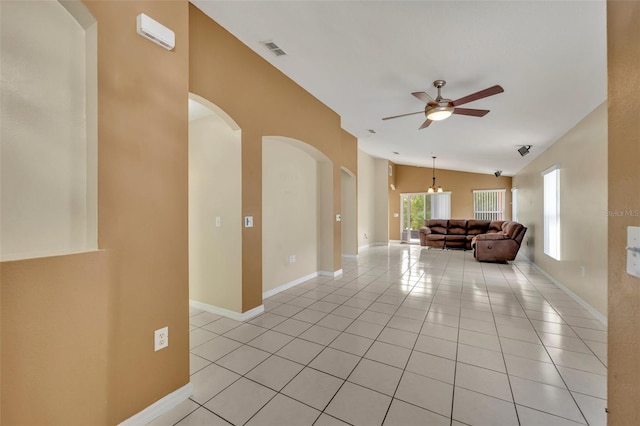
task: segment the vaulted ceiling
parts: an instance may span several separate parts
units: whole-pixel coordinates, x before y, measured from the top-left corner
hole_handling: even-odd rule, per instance
[[[326,0],[268,1],[231,1],[191,0],[195,5],[252,49],[340,115],[343,128],[357,137],[360,149],[373,156],[402,164],[431,167],[431,156],[437,156],[437,168],[487,173],[502,170],[504,175],[513,175],[557,140],[606,99],[606,2],[602,0],[521,1],[517,0],[489,1],[330,1]],[[470,103],[463,107],[492,110],[483,118],[456,115],[418,131],[425,118],[423,113],[382,122],[383,117],[424,110],[424,104],[412,96],[412,92],[425,91],[434,98],[437,92],[432,84],[437,78],[448,81],[442,92],[445,98],[456,99],[496,84],[505,88],[503,93]],[[276,43],[287,55],[277,57],[262,45],[265,40]],[[523,145],[532,145],[530,155],[521,158],[516,149]]]

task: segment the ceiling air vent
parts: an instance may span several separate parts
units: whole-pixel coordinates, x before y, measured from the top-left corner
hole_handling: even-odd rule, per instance
[[[287,54],[279,47],[279,46],[274,43],[270,41],[264,41],[260,43],[264,46],[272,53],[276,56],[283,56]]]

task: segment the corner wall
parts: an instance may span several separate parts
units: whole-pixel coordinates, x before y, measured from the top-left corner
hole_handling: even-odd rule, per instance
[[[607,180],[607,108],[604,102],[549,148],[513,177],[513,186],[518,188],[518,218],[528,229],[522,244],[521,252],[603,315],[607,315]],[[544,254],[543,201],[543,179],[542,172],[556,164],[560,167],[560,190],[561,260],[556,260]]]
[[[331,218],[341,211],[341,167],[345,148],[339,116],[267,62],[190,3],[189,9],[190,64],[189,71],[190,91],[217,105],[232,117],[242,130],[242,216],[254,216],[254,228],[242,228],[243,313],[262,304],[262,234],[263,230],[262,193],[262,136],[276,136],[290,138],[309,144],[324,154],[331,161],[332,167],[333,196]],[[341,270],[341,223],[332,220],[332,271]]]
[[[474,217],[473,190],[494,189],[506,189],[506,219],[511,220],[511,192],[512,178],[507,176],[501,176],[497,178],[493,175],[437,169],[435,171],[436,184],[442,186],[444,191],[451,191],[451,219],[469,219]],[[394,165],[393,169],[396,189],[389,191],[389,239],[394,240],[400,240],[400,193],[418,193],[425,192],[432,183],[433,168],[399,165]],[[394,216],[398,212],[398,217]]]

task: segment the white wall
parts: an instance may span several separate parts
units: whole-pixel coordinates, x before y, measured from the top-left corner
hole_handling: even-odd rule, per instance
[[[333,185],[331,183],[333,179],[333,165],[329,162],[317,162],[317,187],[318,201],[317,205],[318,209],[317,215],[318,221],[318,271],[332,275],[335,271],[333,260],[333,238],[334,240],[333,226],[335,218],[333,216]]]
[[[357,192],[356,177],[343,170],[341,171],[342,207],[341,215],[342,217],[341,229],[342,239],[342,255],[356,255],[358,247],[357,211]]]
[[[95,22],[83,6],[72,7],[74,16],[58,2],[23,2],[1,2],[1,86],[0,181],[1,206],[0,245],[2,260],[36,257],[81,251],[97,248],[97,192],[96,105],[97,75]]]
[[[522,244],[521,251],[539,266],[603,315],[607,314],[607,126],[607,106],[605,102],[586,117],[564,136],[513,177],[513,186],[518,189],[518,220],[529,228]],[[557,163],[560,168],[561,261],[557,261],[544,254],[543,225],[543,177],[540,173]]]
[[[375,228],[376,203],[375,190],[375,159],[364,152],[358,149],[358,178],[357,182],[358,202],[358,246],[360,250],[371,245],[376,241]]]
[[[210,113],[204,117],[191,121],[189,127],[189,277],[190,299],[199,302],[237,312],[242,312],[242,243],[241,180],[241,131],[234,131],[217,115]],[[216,226],[216,218],[220,218],[220,226]]]
[[[319,246],[318,230],[321,226],[319,216],[320,207],[318,201],[323,198],[319,191],[318,176],[323,174],[319,170],[317,160],[300,148],[277,138],[265,137],[263,141],[262,162],[262,193],[263,293],[308,275],[318,272]],[[296,255],[296,263],[290,263],[290,256]]]
[[[374,169],[375,217],[375,243],[382,244],[387,244],[389,240],[389,176],[388,172],[389,168],[389,164],[388,160],[376,159]]]

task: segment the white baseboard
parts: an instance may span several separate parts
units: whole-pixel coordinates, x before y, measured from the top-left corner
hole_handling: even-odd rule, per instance
[[[341,256],[345,258],[347,258],[354,259],[358,257],[358,255],[356,254],[342,254]]]
[[[341,269],[338,270],[333,272],[329,271],[318,271],[318,275],[322,276],[326,276],[334,278],[341,276],[343,274],[343,270]]]
[[[294,280],[288,283],[283,284],[273,289],[263,292],[263,299],[266,299],[272,296],[295,286],[318,276],[319,275],[318,271]]]
[[[264,312],[264,304],[243,313],[233,311],[223,308],[201,302],[193,300],[190,300],[190,306],[201,310],[233,319],[237,321],[246,321]]]
[[[609,325],[606,317],[598,311],[576,294],[549,274],[538,265],[533,262],[524,254],[520,253],[519,255],[525,259],[541,274],[552,282],[562,290],[570,297],[588,311],[605,326]]]
[[[118,426],[133,426],[146,425],[156,418],[167,412],[190,397],[193,391],[193,387],[190,382],[162,398],[138,413],[120,423]]]
[[[358,249],[360,251],[368,250],[372,245],[370,244],[367,245],[359,246]]]

